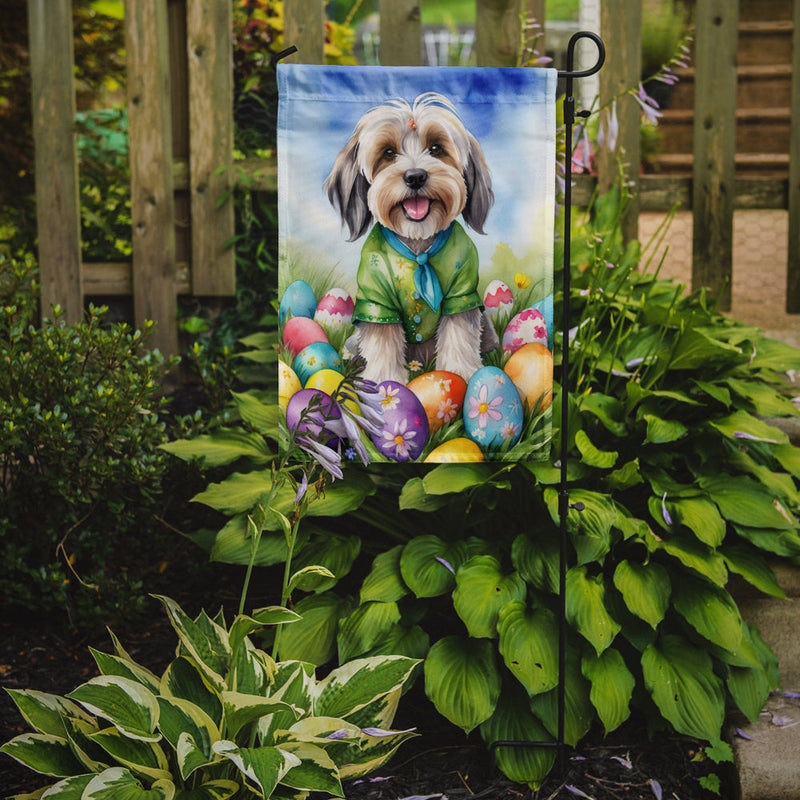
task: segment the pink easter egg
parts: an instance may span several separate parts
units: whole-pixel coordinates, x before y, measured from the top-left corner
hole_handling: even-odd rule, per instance
[[[513,295],[511,289],[502,280],[496,279],[489,283],[485,292],[483,300],[483,304],[487,315],[493,320],[498,319],[504,315],[509,316],[513,305]]]
[[[546,320],[541,312],[533,308],[527,308],[514,316],[505,329],[502,340],[503,352],[508,353],[514,353],[525,344],[536,343],[548,346],[548,340]]]
[[[316,342],[329,342],[327,335],[319,323],[307,317],[297,316],[289,319],[286,323],[283,330],[283,345],[290,353],[292,358],[309,345]]]
[[[350,323],[354,312],[354,301],[345,290],[338,288],[333,288],[322,297],[317,307],[314,317],[315,321],[325,326],[337,328]]]

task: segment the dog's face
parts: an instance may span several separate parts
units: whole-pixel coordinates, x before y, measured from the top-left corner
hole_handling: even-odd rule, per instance
[[[463,125],[451,104],[441,95],[428,93],[419,96],[412,106],[401,100],[392,101],[372,109],[361,118],[351,139],[338,156],[323,188],[349,228],[351,241],[365,233],[373,218],[405,239],[427,239],[446,228],[462,213],[468,225],[480,233],[493,200],[489,171],[479,144]]]

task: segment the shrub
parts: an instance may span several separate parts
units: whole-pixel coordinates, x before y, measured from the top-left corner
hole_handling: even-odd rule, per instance
[[[762,417],[795,414],[779,373],[800,366],[800,353],[718,313],[702,290],[686,295],[682,287],[637,267],[645,261],[639,243],[623,244],[620,223],[627,202],[617,189],[598,199],[573,234],[569,400],[570,501],[586,506],[568,513],[566,742],[574,746],[597,721],[610,733],[639,708],[653,726],[665,726],[719,746],[726,706],[736,706],[753,720],[778,680],[775,657],[754,628],[743,622],[727,587],[730,575],[737,574],[768,595],[783,596],[767,558],[800,556],[800,451]],[[439,712],[466,731],[478,729],[487,743],[511,739],[550,739],[556,736],[559,491],[560,470],[554,464],[525,461],[513,464],[378,465],[351,473],[309,504],[310,516],[348,514],[340,534],[321,524],[313,529],[297,562],[325,566],[334,577],[303,584],[295,606],[303,618],[282,636],[280,656],[322,663],[338,654],[340,660],[391,653],[425,658],[425,689]],[[241,564],[250,556],[245,519],[258,496],[259,451],[230,428],[195,443],[196,450],[214,454],[214,464],[232,463],[236,471],[195,498],[232,517],[209,543],[212,559]],[[537,786],[554,762],[552,749],[497,749],[498,764],[512,779]],[[279,563],[285,548],[278,523],[260,542],[259,563]],[[250,406],[269,401],[255,392],[235,396],[244,421],[275,417]],[[263,335],[249,337],[253,362],[269,363],[271,338]],[[351,571],[366,575],[353,597],[333,589]],[[371,570],[353,569],[360,552],[373,554]],[[556,421],[564,398],[560,392],[554,403]]]
[[[15,737],[0,750],[35,771],[56,780],[46,794],[53,797],[162,798],[224,800],[231,797],[306,798],[311,791],[343,797],[341,779],[363,776],[383,764],[413,732],[390,730],[402,689],[418,663],[402,657],[357,660],[317,680],[312,665],[294,661],[277,662],[252,644],[248,635],[267,625],[284,625],[296,621],[297,615],[281,606],[255,610],[252,616],[239,615],[228,629],[221,613],[212,618],[204,612],[192,620],[173,600],[161,597],[180,644],[175,658],[160,677],[134,661],[114,637],[115,654],[92,651],[101,673],[63,697],[30,690],[8,691],[33,731]]]
[[[32,324],[38,311],[32,259],[0,258],[0,470],[2,497],[0,555],[4,565],[0,585],[0,605],[49,611],[65,604],[79,615],[97,605],[110,605],[124,600],[125,573],[115,571],[114,552],[125,550],[125,538],[146,530],[159,490],[166,459],[156,446],[165,440],[165,426],[158,416],[164,401],[156,399],[160,378],[168,365],[163,356],[147,347],[149,324],[143,333],[130,330],[126,325],[104,326],[104,309],[91,307],[83,323],[66,325],[59,310],[39,328]],[[96,591],[75,592],[77,582]]]

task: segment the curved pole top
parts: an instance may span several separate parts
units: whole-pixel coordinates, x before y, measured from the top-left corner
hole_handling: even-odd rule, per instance
[[[570,38],[567,49],[567,69],[563,71],[558,71],[558,77],[570,79],[587,77],[597,73],[604,64],[606,53],[604,44],[600,36],[593,32],[589,31],[581,31],[576,33]],[[598,60],[593,66],[586,70],[574,71],[574,61],[575,49],[577,42],[582,39],[590,39],[595,42],[598,52]]]

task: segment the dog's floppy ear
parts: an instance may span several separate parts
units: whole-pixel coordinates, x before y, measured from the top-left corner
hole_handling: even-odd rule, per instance
[[[470,227],[479,233],[484,233],[483,227],[494,200],[494,194],[491,187],[491,176],[481,148],[474,136],[468,134],[469,149],[467,161],[464,171],[464,177],[467,189],[467,199],[463,212],[463,218]]]
[[[367,195],[369,184],[358,166],[358,138],[354,135],[344,149],[338,154],[331,172],[323,183],[323,189],[332,205],[339,213],[343,223],[347,225],[350,235],[348,241],[354,241],[366,232],[372,220],[367,201]]]

